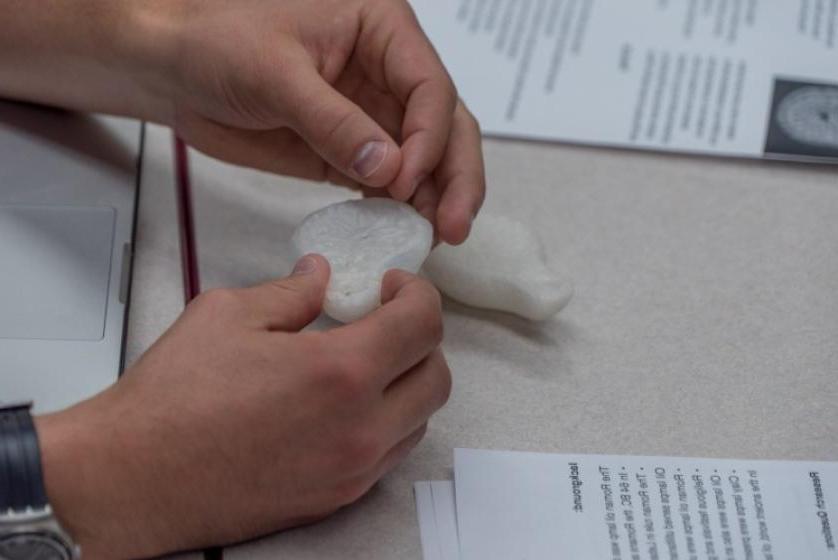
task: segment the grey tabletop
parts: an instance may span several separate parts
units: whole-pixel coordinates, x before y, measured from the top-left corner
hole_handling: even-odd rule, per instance
[[[412,490],[414,480],[452,478],[453,447],[593,453],[838,460],[838,297],[838,167],[688,157],[510,141],[485,140],[489,193],[486,208],[529,222],[542,238],[549,264],[575,282],[576,296],[557,319],[535,325],[505,314],[474,310],[446,300],[444,348],[455,379],[450,403],[432,419],[427,436],[411,456],[358,503],[323,522],[225,549],[226,559],[421,558]],[[193,154],[199,250],[204,287],[250,285],[285,273],[290,267],[289,234],[305,213],[350,195],[344,191],[232,167]],[[166,268],[173,266],[176,237],[151,232],[170,228],[175,215],[159,200],[141,206],[141,231],[131,324],[131,354],[136,357],[179,311]],[[167,156],[169,137],[160,132],[149,140],[147,166]],[[157,298],[158,281],[168,285],[166,297]]]

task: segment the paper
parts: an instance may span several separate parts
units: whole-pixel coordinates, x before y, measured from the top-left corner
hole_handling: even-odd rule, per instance
[[[568,455],[456,449],[455,454],[456,506],[461,558],[465,560],[510,559],[581,559],[636,560],[659,559],[779,560],[792,559],[825,560],[838,558],[835,535],[838,530],[838,463],[586,455]]]
[[[634,0],[411,0],[418,17],[451,73],[460,93],[488,134],[615,146],[733,156],[801,159],[838,157],[838,0]]]
[[[454,488],[453,481],[422,481],[415,483],[414,488],[424,560],[460,560]]]

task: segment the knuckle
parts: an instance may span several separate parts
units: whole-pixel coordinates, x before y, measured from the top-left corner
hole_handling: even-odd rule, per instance
[[[422,307],[422,314],[421,319],[426,331],[433,342],[435,347],[442,343],[444,336],[444,324],[441,305],[441,298],[438,291],[432,285],[428,285],[424,287],[427,294],[425,303]]]
[[[480,123],[478,119],[467,109],[466,110],[467,122],[475,131],[478,136],[482,135],[482,131]]]
[[[420,441],[424,438],[427,433],[428,428],[428,424],[424,423],[420,428],[418,432],[417,439],[419,441]]]
[[[375,465],[383,455],[384,451],[384,446],[381,438],[377,431],[369,429],[358,429],[353,433],[348,435],[343,442],[341,452],[343,467],[350,472],[365,472]]]
[[[442,342],[444,338],[444,332],[445,330],[441,312],[438,308],[430,320],[430,328],[429,328],[432,340],[435,346],[439,346]]]
[[[293,307],[287,310],[300,313],[307,316],[315,314],[319,312],[319,302],[308,293],[305,289],[295,282],[287,280],[275,280],[268,283],[271,288],[275,297],[281,301],[289,304],[294,303]]]
[[[301,294],[300,288],[292,282],[282,279],[279,280],[273,280],[268,283],[269,286],[282,297],[295,297]]]
[[[405,0],[400,0],[397,2],[390,2],[389,0],[385,0],[384,3],[389,6],[395,6],[401,10],[401,13],[410,18],[411,21],[418,25],[419,23],[418,18],[415,13],[415,11],[409,1]]]
[[[482,134],[479,120],[476,117],[470,110],[466,104],[460,99],[457,100],[457,118],[462,119],[463,124],[475,131],[478,136]]]
[[[348,364],[345,363],[336,365],[333,380],[337,395],[342,399],[349,402],[356,402],[365,398],[367,394],[368,386],[363,372],[352,363]]]
[[[385,274],[383,281],[383,291],[388,292],[392,295],[412,282],[415,278],[415,276],[405,270],[399,269],[390,269]]]
[[[442,408],[448,401],[451,395],[453,387],[453,379],[447,361],[440,355],[440,362],[438,379],[439,383],[437,409]]]
[[[318,376],[324,381],[328,388],[342,403],[355,403],[366,398],[369,391],[368,373],[370,369],[365,359],[356,352],[343,353],[335,350],[334,346],[329,344],[328,337],[322,336],[313,337],[313,342],[307,346],[306,351],[311,358],[312,366]]]
[[[427,422],[426,422],[416,430],[410,439],[413,447],[417,446],[424,438],[427,432],[428,426]]]
[[[312,123],[321,123],[313,133],[317,142],[326,146],[343,146],[346,142],[347,132],[358,128],[363,125],[358,122],[360,116],[358,112],[346,107],[340,107],[332,101],[326,101],[312,111]],[[347,168],[351,165],[354,153],[349,153],[346,157]],[[354,147],[347,146],[347,151],[352,152]]]
[[[341,138],[345,129],[351,126],[352,121],[355,119],[357,113],[347,110],[336,111],[331,117],[331,122],[326,128],[323,140],[328,143],[332,143]]]
[[[450,112],[449,114],[454,114],[459,102],[459,94],[455,83],[449,73],[445,70],[445,81],[448,105]]]
[[[359,395],[363,392],[364,386],[363,378],[364,368],[364,359],[359,355],[353,352],[333,357],[333,372],[334,380],[342,391],[346,397],[354,397]]]
[[[458,99],[457,106],[458,111],[461,116],[468,122],[477,126],[478,120],[466,104],[462,99]]]
[[[382,4],[384,8],[390,12],[393,17],[394,25],[412,30],[421,30],[421,25],[414,9],[409,0],[399,0],[395,1],[389,0],[380,0],[379,4]]]
[[[340,506],[344,506],[353,503],[362,497],[368,492],[373,484],[362,478],[357,478],[340,483],[335,489],[334,501]]]
[[[439,312],[441,308],[441,298],[440,293],[436,287],[428,280],[424,278],[417,277],[424,287],[428,293],[428,298],[432,301],[434,310]]]

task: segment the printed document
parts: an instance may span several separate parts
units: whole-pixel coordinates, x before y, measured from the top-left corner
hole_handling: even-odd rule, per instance
[[[457,449],[455,453],[455,481],[417,482],[415,490],[425,560],[561,559],[634,560],[838,560],[838,462],[774,461],[635,456],[557,454]]]
[[[599,145],[731,156],[838,161],[838,0],[410,0],[419,19],[449,69],[459,91],[488,134]]]

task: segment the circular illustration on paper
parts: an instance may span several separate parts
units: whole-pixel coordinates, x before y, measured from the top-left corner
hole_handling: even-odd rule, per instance
[[[838,157],[838,85],[797,81],[782,79],[775,79],[774,90],[768,130],[764,153],[783,156]]]

